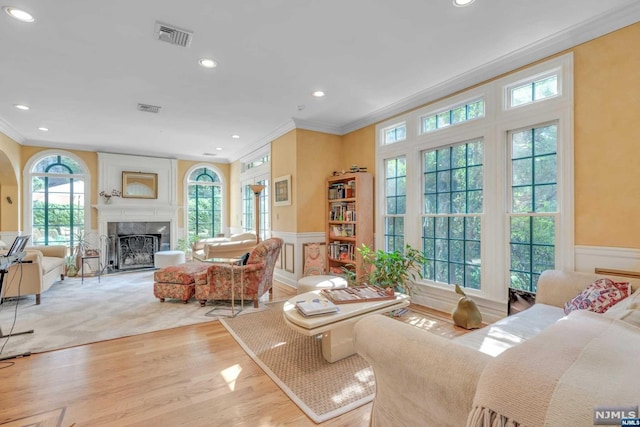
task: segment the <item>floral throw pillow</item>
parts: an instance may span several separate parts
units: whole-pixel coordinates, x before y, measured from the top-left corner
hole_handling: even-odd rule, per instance
[[[605,313],[611,307],[630,295],[631,288],[628,282],[614,282],[607,278],[597,280],[586,288],[578,295],[566,303],[564,307],[565,314],[569,314],[571,311],[584,309],[598,313]]]

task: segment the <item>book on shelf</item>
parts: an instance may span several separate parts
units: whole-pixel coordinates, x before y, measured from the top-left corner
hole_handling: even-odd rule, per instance
[[[325,315],[337,313],[339,311],[339,307],[332,302],[326,299],[315,298],[311,300],[306,300],[298,301],[294,304],[299,313],[306,317],[311,316]]]

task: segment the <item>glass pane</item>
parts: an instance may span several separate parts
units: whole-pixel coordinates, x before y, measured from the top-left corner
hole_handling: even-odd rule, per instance
[[[437,191],[436,184],[436,174],[434,173],[425,173],[424,176],[424,192],[427,193],[434,193]]]
[[[557,202],[556,185],[544,185],[540,186],[535,186],[535,203],[534,212],[557,212]]]
[[[437,195],[435,194],[428,194],[430,195],[425,195],[425,200],[424,213],[430,214],[436,213],[437,199]]]
[[[455,192],[451,194],[451,213],[467,213],[467,208],[466,193],[460,192]]]
[[[462,122],[467,120],[466,113],[466,106],[462,106],[455,109],[451,111],[452,118],[452,122],[453,124]]]
[[[423,128],[423,132],[429,132],[437,129],[437,119],[435,115],[429,117],[423,118],[422,127]]]
[[[525,213],[533,211],[533,206],[532,193],[533,187],[529,186],[523,187],[513,187],[513,194],[512,211],[515,213]]]
[[[423,218],[423,227],[422,236],[426,238],[431,238],[435,237],[435,218],[431,217],[432,218]]]
[[[533,143],[531,131],[522,131],[518,132],[514,132],[512,135],[512,159],[527,157],[531,157],[533,155],[532,148]]]
[[[468,167],[468,189],[483,189],[483,170],[482,166]]]
[[[531,260],[530,247],[529,245],[515,244],[511,244],[511,269],[514,270],[525,271],[529,271]]]
[[[450,173],[449,169],[444,171],[438,172],[437,173],[437,191],[440,192],[447,192],[451,190]]]
[[[438,170],[442,170],[449,169],[451,166],[451,162],[450,149],[448,148],[444,148],[446,149],[441,149],[437,150],[437,168]]]
[[[556,153],[557,149],[557,125],[552,125],[548,126],[534,129],[535,151],[536,155],[552,154]]]
[[[555,245],[555,222],[553,217],[533,217],[533,243],[543,245]]]
[[[385,131],[385,142],[387,143],[391,143],[396,142],[395,131],[392,129]]]
[[[438,217],[436,218],[435,219],[435,237],[438,238],[443,238],[443,239],[447,238],[449,234],[448,227],[448,218],[446,217]]]
[[[513,243],[531,243],[531,238],[530,217],[511,217],[510,234],[510,241]]]
[[[535,158],[535,184],[556,183],[557,181],[557,159],[555,155],[548,155],[544,156]]]
[[[436,171],[436,152],[434,151],[429,151],[431,152],[426,152],[423,154],[424,162],[424,172],[432,172]]]
[[[481,241],[481,218],[476,216],[472,217],[465,217],[465,239],[470,240]]]
[[[466,169],[462,168],[463,169],[454,169],[452,172],[451,190],[456,191],[466,190]]]
[[[451,213],[451,193],[438,193],[437,196],[437,213]]]
[[[546,270],[551,270],[555,268],[555,253],[554,246],[533,246],[533,259],[532,272],[540,273]]]
[[[467,162],[469,166],[476,165],[481,165],[483,162],[483,145],[482,141],[472,142],[467,144]]]
[[[522,185],[530,185],[533,183],[532,178],[533,178],[532,174],[533,170],[532,163],[530,158],[526,158],[518,160],[512,160],[512,184],[517,186]]]
[[[450,228],[449,237],[452,239],[464,239],[464,217],[452,217],[450,220]]]
[[[406,212],[406,196],[399,196],[397,199],[396,214],[405,214]]]
[[[484,100],[480,100],[475,102],[468,105],[468,119],[472,119],[485,116],[484,115]]]
[[[548,97],[553,96],[558,94],[558,85],[557,76],[555,75],[538,81],[534,83],[534,99],[536,100],[543,99]]]
[[[452,147],[451,152],[451,157],[452,159],[451,164],[453,168],[458,168],[465,167],[467,162],[467,144],[463,144]]]
[[[406,138],[406,126],[404,125],[400,126],[396,129],[396,140],[398,141],[405,140]]]
[[[511,89],[511,105],[516,106],[531,102],[532,102],[532,84],[527,84],[516,88]]]
[[[396,189],[396,179],[394,178],[392,179],[387,179],[386,182],[386,193],[387,197],[397,196]]]
[[[437,115],[437,127],[440,128],[448,126],[451,124],[450,117],[450,112],[448,111]]]

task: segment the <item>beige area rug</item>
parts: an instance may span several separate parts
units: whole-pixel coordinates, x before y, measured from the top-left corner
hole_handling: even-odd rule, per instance
[[[82,284],[80,278],[68,278],[55,284],[41,295],[41,305],[35,305],[35,296],[6,300],[0,307],[0,327],[5,335],[11,331],[18,332],[33,329],[33,334],[19,335],[0,339],[0,358],[29,352],[36,353],[140,334],[182,326],[218,320],[219,316],[227,315],[229,311],[210,304],[203,307],[193,299],[187,305],[178,300],[167,300],[163,303],[153,296],[153,269],[140,272],[121,273],[102,276],[100,283],[96,277],[86,278]],[[264,305],[254,310],[252,302],[247,302],[240,315],[268,309]]]
[[[283,319],[282,308],[284,302],[267,303],[271,309],[249,316],[221,320],[221,322],[249,355],[314,422],[319,423],[347,412],[373,400],[375,389],[373,370],[367,362],[357,354],[334,363],[327,363],[322,356],[321,343],[319,337],[308,337],[298,333],[286,326]]]

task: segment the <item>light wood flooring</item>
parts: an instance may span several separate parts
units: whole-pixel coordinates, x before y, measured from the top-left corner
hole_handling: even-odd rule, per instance
[[[39,354],[0,363],[0,423],[3,427],[42,426],[261,426],[316,426],[246,354],[218,321],[194,325]],[[444,336],[452,337],[467,332],[452,324],[447,314],[412,306],[412,311],[398,319]],[[326,422],[320,426],[368,426],[371,403]],[[295,294],[295,290],[280,284],[275,284],[273,299],[280,300]]]

